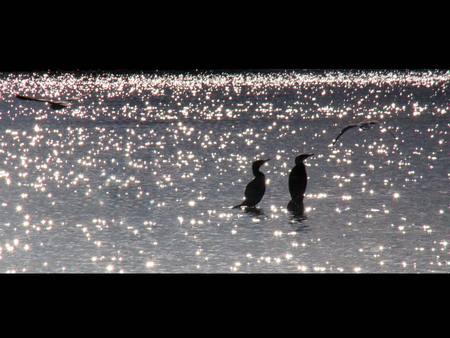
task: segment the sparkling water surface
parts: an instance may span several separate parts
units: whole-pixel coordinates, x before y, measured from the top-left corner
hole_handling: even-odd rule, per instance
[[[449,133],[450,73],[445,71],[267,71],[247,73],[32,73],[0,73],[0,272],[381,272],[450,272]],[[312,152],[316,155],[305,160],[309,178],[305,201],[306,218],[296,218],[285,209],[289,201],[288,176],[297,155]],[[230,208],[242,200],[245,186],[252,179],[251,162],[262,158],[272,158],[263,168],[268,185],[258,213]],[[74,98],[69,108],[54,111],[46,103],[17,100],[18,94],[62,100]],[[380,125],[364,131],[353,129],[345,133],[332,148],[331,143],[344,126],[370,119],[378,120]]]

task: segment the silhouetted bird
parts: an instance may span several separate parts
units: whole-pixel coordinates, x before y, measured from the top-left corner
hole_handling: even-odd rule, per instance
[[[295,166],[291,171],[289,177],[289,191],[291,196],[291,200],[288,205],[288,210],[293,211],[297,213],[303,213],[303,204],[304,194],[306,189],[307,183],[307,177],[306,168],[303,161],[307,158],[315,154],[303,154],[296,157],[295,162]]]
[[[299,216],[303,216],[304,212],[304,205],[303,200],[298,200],[296,201],[292,200],[288,202],[287,210],[293,213],[294,215]]]
[[[374,120],[370,121],[364,121],[356,124],[352,124],[347,126],[341,130],[340,134],[337,136],[333,142],[333,146],[341,136],[347,131],[353,128],[358,128],[362,130],[366,130],[370,129],[373,125],[379,124],[381,122]]]
[[[264,195],[266,183],[265,182],[265,175],[259,170],[262,165],[271,159],[265,160],[260,160],[253,162],[252,166],[252,170],[255,177],[246,187],[245,192],[245,200],[240,204],[233,207],[234,208],[238,208],[244,206],[251,208],[253,208],[260,202]]]
[[[37,98],[29,97],[21,95],[16,95],[16,98],[23,100],[33,101],[40,102],[49,103],[50,107],[55,110],[59,110],[65,108],[67,108],[70,104],[69,102],[65,101],[55,101]]]

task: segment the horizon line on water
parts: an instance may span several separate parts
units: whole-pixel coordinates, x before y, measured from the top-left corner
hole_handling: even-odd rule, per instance
[[[186,68],[159,68],[149,69],[132,67],[128,68],[114,67],[112,68],[63,68],[29,69],[7,70],[0,70],[0,74],[4,74],[39,73],[37,74],[46,73],[142,73],[146,74],[151,73],[235,73],[271,73],[294,72],[311,72],[315,73],[330,72],[339,72],[343,73],[356,72],[381,72],[385,71],[392,72],[417,72],[446,71],[446,74],[450,74],[450,70],[446,67],[438,68],[440,67],[419,68],[411,67],[407,68],[379,67],[364,68],[352,67],[335,67],[313,68],[278,68],[274,67],[268,68],[208,68],[204,67]]]

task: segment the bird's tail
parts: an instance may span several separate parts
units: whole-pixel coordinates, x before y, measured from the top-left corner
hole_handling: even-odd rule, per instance
[[[245,201],[240,204],[233,207],[232,209],[236,209],[246,205],[246,201]]]

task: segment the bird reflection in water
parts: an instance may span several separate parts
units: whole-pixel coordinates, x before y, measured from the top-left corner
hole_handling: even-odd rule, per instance
[[[307,217],[304,212],[304,206],[303,201],[293,202],[292,199],[289,203],[287,208],[291,215],[290,220],[291,223],[301,223],[306,220],[307,220]]]
[[[305,217],[304,212],[304,204],[302,200],[294,202],[292,199],[288,204],[287,208],[288,210],[293,216],[298,217]]]

